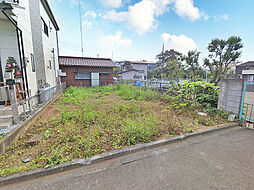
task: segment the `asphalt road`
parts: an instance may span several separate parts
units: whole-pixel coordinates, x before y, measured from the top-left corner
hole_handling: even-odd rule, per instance
[[[20,190],[27,189],[48,189],[57,190],[72,189],[76,190],[81,189],[101,189],[105,190],[110,189],[120,189],[118,190],[133,189],[158,190],[165,189],[191,189],[195,190],[204,189],[227,189],[231,190],[254,189],[254,130],[239,128],[233,128],[205,135],[193,137],[183,141],[129,155],[77,169],[41,178],[10,185],[1,188],[4,189],[16,189]]]

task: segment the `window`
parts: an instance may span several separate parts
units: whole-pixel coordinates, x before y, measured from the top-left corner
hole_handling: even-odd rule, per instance
[[[32,72],[35,72],[35,68],[34,55],[32,53],[30,54],[31,60]]]
[[[138,76],[134,75],[133,78],[134,79],[142,79],[142,76]]]
[[[48,26],[43,19],[44,18],[41,18],[42,22],[42,29],[44,33],[48,36],[49,36],[49,33]]]
[[[144,73],[146,71],[142,70],[137,71],[140,73]]]
[[[49,59],[49,69],[52,69],[51,59],[50,61]]]
[[[91,79],[91,74],[88,72],[75,72],[75,79],[78,80],[87,80]]]

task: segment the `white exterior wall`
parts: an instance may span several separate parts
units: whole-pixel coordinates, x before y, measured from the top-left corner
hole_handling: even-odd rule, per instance
[[[147,80],[147,64],[131,64],[130,66],[134,69],[139,71],[131,71],[122,73],[122,79],[130,80]],[[142,79],[134,79],[135,74],[137,76],[142,76]],[[144,71],[143,73],[141,72],[137,72],[140,71]],[[146,79],[145,78],[146,75]]]
[[[140,73],[136,71],[128,71],[130,72],[125,72],[121,74],[121,79],[127,80],[144,80],[144,76],[145,74],[144,73]],[[137,76],[142,76],[142,79],[141,78],[137,79],[134,79],[135,74]]]
[[[132,69],[140,70],[144,70],[146,74],[147,70],[147,65],[145,64],[132,64],[130,65],[134,68]]]
[[[28,83],[29,89],[31,90],[31,94],[32,96],[36,94],[38,90],[37,87],[36,77],[36,73],[32,71],[31,53],[34,54],[33,49],[32,39],[31,24],[30,18],[29,1],[27,0],[22,0],[21,2],[20,0],[19,6],[24,8],[14,8],[13,12],[17,16],[13,17],[16,18],[18,27],[22,30],[23,39],[24,47],[24,52],[26,60],[26,67]]]
[[[33,97],[38,91],[38,87],[37,83],[36,72],[32,71],[31,53],[34,55],[31,22],[29,6],[29,0],[21,0],[19,3],[19,8],[13,7],[15,8],[11,11],[16,15],[12,18],[17,21],[17,25],[21,30],[23,35],[24,51],[25,56],[26,60],[26,67],[28,82],[29,89]],[[40,9],[38,11],[49,27],[49,38],[42,30],[41,32],[43,44],[42,44],[45,63],[46,81],[51,87],[55,86],[56,82],[55,77],[55,73],[58,74],[59,67],[58,60],[57,44],[56,31],[45,10],[40,0],[39,1],[40,5]],[[19,55],[18,48],[17,34],[15,26],[0,12],[0,61],[2,68],[2,72],[4,76],[5,71],[5,67],[8,57],[14,57],[20,68],[20,59]],[[53,53],[51,52],[54,47],[55,57],[56,73],[54,69],[53,58]],[[52,64],[52,69],[48,69],[49,63],[50,59]],[[35,64],[40,64],[40,62],[35,61]],[[41,24],[41,20],[37,21]],[[50,31],[50,27],[52,28]]]
[[[31,25],[30,20],[28,0],[22,0],[19,5],[23,8],[15,8],[11,11],[17,16],[13,16],[13,17],[17,22],[18,27],[22,30],[23,39],[24,51],[25,56],[28,62],[26,62],[26,67],[28,78],[28,82],[29,88],[31,91],[31,95],[32,95],[36,94],[37,90],[36,77],[35,72],[32,72],[31,63],[31,58],[30,53],[33,53],[33,50],[31,34]],[[0,53],[2,68],[2,72],[4,75],[5,71],[5,67],[8,57],[14,57],[18,64],[21,70],[20,63],[20,59],[18,49],[17,34],[15,26],[5,17],[3,17],[0,21]]]
[[[40,0],[40,12],[41,16],[45,22],[48,26],[49,32],[49,36],[48,36],[42,31],[43,48],[45,65],[46,76],[46,80],[48,84],[49,83],[51,87],[56,85],[55,74],[53,59],[53,55],[52,51],[54,48],[55,59],[56,73],[56,77],[59,69],[58,58],[57,49],[57,45],[56,30],[54,26],[44,8]],[[49,61],[51,61],[51,64],[52,66],[50,70],[49,66]]]
[[[0,19],[0,60],[2,68],[2,72],[4,76],[5,70],[5,68],[8,57],[14,57],[18,64],[20,65],[19,58],[18,50],[17,45],[17,40],[16,29],[8,20],[4,19]],[[5,82],[5,79],[4,80]]]

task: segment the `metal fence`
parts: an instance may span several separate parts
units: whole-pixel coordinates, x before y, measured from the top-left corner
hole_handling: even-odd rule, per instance
[[[66,88],[66,83],[64,83],[60,84],[56,85],[58,86],[46,88],[44,89],[40,89],[40,92],[33,96],[31,96],[25,99],[21,100],[17,102],[18,111],[21,122],[22,121],[26,120],[26,119],[40,108],[48,102],[53,98],[60,92],[65,90]]]
[[[161,82],[153,81],[135,80],[116,79],[84,79],[80,80],[72,79],[65,79],[64,82],[66,82],[67,87],[74,86],[102,86],[106,85],[123,84],[129,84],[135,86],[141,86],[153,88],[162,89],[167,89],[172,85],[168,82]]]
[[[164,90],[168,90],[172,85],[172,84],[165,82],[150,81],[134,80],[130,80],[119,79],[115,80],[115,83],[124,84],[130,84],[134,86],[138,86],[150,88],[156,89],[164,91]]]
[[[253,127],[254,125],[254,83],[249,83],[245,82],[244,85],[243,93],[242,98],[241,110],[240,115],[240,119],[244,119],[247,123],[247,125]]]

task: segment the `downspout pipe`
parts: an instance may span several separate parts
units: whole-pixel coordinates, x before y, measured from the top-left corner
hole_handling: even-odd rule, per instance
[[[24,81],[24,75],[23,71],[24,73],[23,67],[21,53],[20,47],[19,32],[17,28],[16,29],[17,36],[18,48],[20,62],[21,64],[20,63],[21,67],[22,81]],[[24,82],[23,85],[23,89],[26,89],[25,84]],[[26,94],[25,95],[26,97]]]
[[[59,63],[59,42],[58,35],[58,31],[56,31],[57,47],[57,53],[58,61]],[[59,74],[58,78],[59,80],[59,84],[61,84],[61,77]],[[59,69],[60,71],[60,66]],[[58,64],[58,65],[59,65],[60,64]]]
[[[23,71],[24,69],[25,79],[26,89],[28,98],[30,97],[29,93],[29,89],[27,77],[27,73],[25,65],[22,65],[22,61],[21,56],[23,57],[23,64],[25,64],[25,58],[24,49],[23,40],[22,31],[8,14],[2,9],[1,10],[1,11],[7,18],[16,28],[17,32],[18,45],[18,49],[20,58],[22,74],[22,79],[24,82],[24,78]],[[21,44],[20,43],[19,40],[19,36],[21,39]],[[21,46],[22,50],[20,50],[20,45],[21,45]],[[30,104],[30,102],[28,103]],[[30,107],[30,105],[28,106]]]

